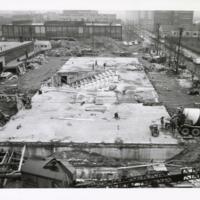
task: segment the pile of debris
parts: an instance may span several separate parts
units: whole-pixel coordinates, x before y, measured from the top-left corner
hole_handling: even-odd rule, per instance
[[[160,72],[166,71],[167,69],[165,66],[160,64],[155,63],[151,65],[147,68],[145,69],[151,72],[153,71]]]
[[[199,141],[196,141],[196,143],[186,144],[188,145],[184,147],[186,148],[180,153],[172,158],[166,161],[169,162],[175,165],[180,165],[180,167],[187,167],[185,166],[191,167],[200,168],[200,150]]]
[[[72,56],[72,53],[69,49],[62,47],[59,48],[50,50],[51,51],[48,51],[47,55],[50,56],[54,57],[67,56]]]
[[[29,69],[36,69],[41,65],[44,63],[48,63],[48,57],[43,54],[40,54],[35,57],[27,61],[27,65],[26,68]]]
[[[14,73],[8,72],[2,72],[0,75],[0,81],[13,80],[17,80],[18,78],[18,76],[13,74]]]
[[[91,153],[86,151],[80,150],[70,150],[72,151],[67,151],[57,152],[53,154],[53,158],[54,157],[58,159],[67,159],[69,163],[73,165],[75,167],[118,167],[123,166],[123,164],[120,159],[103,156],[99,154],[95,153]]]

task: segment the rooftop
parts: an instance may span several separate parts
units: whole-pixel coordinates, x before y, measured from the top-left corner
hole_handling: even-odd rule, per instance
[[[71,164],[66,161],[63,161],[58,159],[52,158],[50,158],[46,160],[31,160],[31,159],[26,161],[24,165],[23,163],[22,169],[22,173],[27,173],[48,178],[59,180],[63,180],[63,173],[58,171],[53,171],[44,167],[48,165],[48,163],[49,163],[55,160],[57,162],[61,164],[72,174],[76,173],[75,172],[75,169]]]
[[[4,52],[8,50],[13,49],[20,46],[31,43],[31,41],[19,42],[9,42],[5,41],[7,42],[0,42],[0,55],[3,51]]]

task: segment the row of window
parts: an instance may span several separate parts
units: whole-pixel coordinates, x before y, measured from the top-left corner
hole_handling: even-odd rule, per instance
[[[45,45],[34,45],[35,48],[47,48],[49,46]]]
[[[45,26],[47,27],[39,26],[33,26],[35,27],[27,26],[3,26],[3,36],[6,37],[11,37],[28,36],[32,37],[43,36],[58,36],[77,35],[88,35],[92,34],[99,35],[120,35],[116,37],[120,37],[122,33],[122,31],[121,27],[117,26],[111,26],[113,27],[107,26],[86,27],[78,26],[80,27],[71,26],[65,27],[67,26]]]
[[[197,37],[198,36],[198,32],[191,32],[185,31],[187,32],[183,32],[183,35],[186,36],[190,36]],[[173,32],[174,37],[175,36],[178,36],[179,34],[178,30],[177,32]]]
[[[2,31],[3,35],[12,36],[13,34],[16,35],[30,35],[45,34],[45,27],[35,27],[23,26],[25,27],[19,26],[3,26],[3,27]]]

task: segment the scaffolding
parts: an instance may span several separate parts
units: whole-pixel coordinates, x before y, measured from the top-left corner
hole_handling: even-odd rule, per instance
[[[25,155],[26,147],[24,144],[24,146],[20,152],[16,151],[7,150],[7,151],[2,150],[0,153],[0,187],[5,187],[7,183],[8,179],[13,179],[20,178],[21,176],[21,172],[22,164],[23,164],[25,160]]]

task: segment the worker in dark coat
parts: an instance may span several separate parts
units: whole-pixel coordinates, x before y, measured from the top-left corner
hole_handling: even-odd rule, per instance
[[[173,133],[175,133],[176,127],[176,123],[175,118],[173,119],[171,118],[170,120],[170,124],[172,132]]]
[[[114,117],[116,120],[121,118],[119,118],[119,115],[118,112],[114,113]]]
[[[186,117],[185,116],[183,112],[184,110],[181,106],[179,109],[178,107],[177,118],[177,125],[178,127],[182,126],[185,122]]]
[[[164,127],[164,119],[163,115],[160,119],[161,126],[162,130]]]

